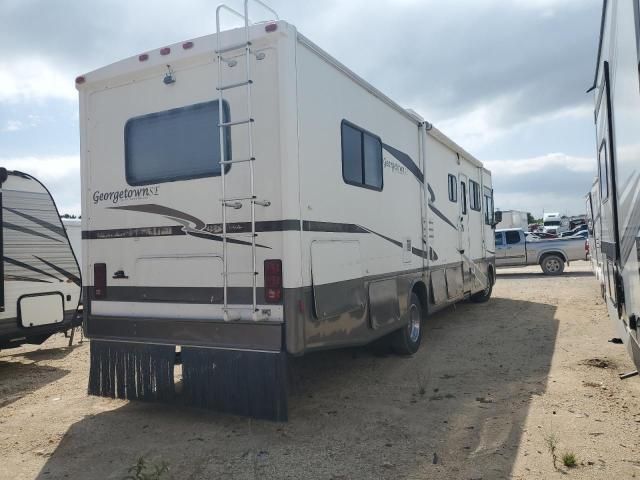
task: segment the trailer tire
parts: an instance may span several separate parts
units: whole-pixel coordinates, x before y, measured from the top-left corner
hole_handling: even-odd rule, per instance
[[[554,254],[545,255],[541,260],[540,265],[544,274],[549,275],[559,275],[563,273],[565,265],[565,261],[560,255]]]
[[[421,302],[417,294],[412,291],[408,312],[409,319],[408,324],[392,334],[391,339],[391,347],[396,354],[407,356],[415,354],[419,349],[422,338],[424,327],[423,311]]]
[[[489,270],[488,275],[489,282],[487,287],[483,290],[472,295],[470,298],[473,302],[478,303],[483,303],[487,302],[490,298],[492,293],[492,289],[494,284],[494,275],[492,270]]]

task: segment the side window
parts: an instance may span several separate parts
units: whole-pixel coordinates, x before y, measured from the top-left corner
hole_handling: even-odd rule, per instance
[[[460,182],[461,184],[461,192],[462,210],[462,214],[467,214],[467,193],[466,186],[465,182]]]
[[[608,160],[607,155],[606,142],[603,140],[600,147],[598,155],[598,169],[599,181],[600,189],[601,201],[605,201],[608,197]]]
[[[492,225],[494,220],[493,194],[493,190],[485,187],[484,191],[485,213],[484,211],[485,225]]]
[[[470,179],[470,192],[469,200],[470,208],[475,211],[481,211],[480,188],[478,183]]]
[[[495,233],[495,244],[496,246],[500,246],[504,245],[503,236],[502,232],[499,232]]]
[[[506,241],[507,244],[516,244],[520,242],[520,233],[517,231],[507,231],[503,233],[505,233]]]
[[[343,180],[347,183],[353,185],[380,191],[383,185],[382,150],[382,143],[380,138],[355,126],[347,121],[343,120],[341,127],[342,165]]]
[[[454,175],[450,174],[448,176],[448,192],[449,200],[454,203],[457,202],[457,179]]]

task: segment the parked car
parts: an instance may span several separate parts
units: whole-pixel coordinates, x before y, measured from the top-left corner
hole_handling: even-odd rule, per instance
[[[495,231],[496,261],[496,267],[535,265],[540,265],[544,273],[548,275],[559,275],[564,271],[565,265],[574,260],[587,260],[588,250],[585,250],[585,240],[579,237],[575,238],[539,240],[529,241],[522,229],[505,229]]]
[[[587,231],[587,227],[588,228],[586,224],[582,224],[570,230],[562,233],[560,235],[561,238],[566,237],[570,237],[575,235],[583,231]]]

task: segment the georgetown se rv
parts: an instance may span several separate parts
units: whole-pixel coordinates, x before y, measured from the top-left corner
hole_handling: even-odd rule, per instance
[[[640,121],[640,85],[638,76],[640,25],[640,15],[637,1],[603,1],[600,37],[595,76],[592,88],[594,94],[598,168],[598,190],[597,201],[593,206],[599,221],[598,243],[601,273],[609,315],[616,327],[618,334],[626,345],[636,366],[640,369],[640,328],[638,320],[640,308],[640,155],[637,128]]]
[[[287,414],[287,357],[319,350],[365,344],[386,336],[401,355],[415,353],[422,339],[423,315],[469,297],[482,302],[489,298],[494,280],[493,196],[490,173],[477,160],[413,112],[403,109],[282,20],[231,30],[146,52],[79,77],[82,155],[84,268],[87,278],[85,313],[86,333],[92,339],[90,393],[128,398],[162,398],[174,396],[173,364],[177,346],[181,352],[184,395],[193,404],[260,417],[285,419]]]
[[[81,293],[80,270],[54,202],[46,187],[35,178],[25,173],[0,168],[0,221],[1,225],[0,260],[3,281],[0,285],[0,349],[17,347],[25,343],[40,344],[52,335],[79,325],[81,318],[76,315]]]

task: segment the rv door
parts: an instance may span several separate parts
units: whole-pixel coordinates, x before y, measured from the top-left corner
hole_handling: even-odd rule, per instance
[[[458,230],[458,249],[461,255],[469,252],[468,209],[468,179],[466,175],[459,173],[460,191],[459,213]]]

